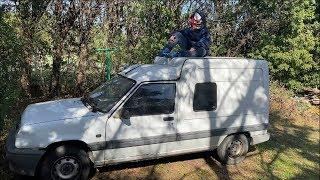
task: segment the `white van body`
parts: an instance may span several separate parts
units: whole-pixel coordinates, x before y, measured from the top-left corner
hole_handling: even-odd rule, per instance
[[[46,102],[29,105],[23,113],[20,125],[10,136],[7,143],[7,156],[12,158],[11,169],[21,174],[34,175],[35,170],[46,150],[56,143],[83,143],[90,151],[90,158],[96,167],[116,163],[169,156],[174,155],[215,149],[228,135],[236,133],[245,133],[249,140],[251,145],[260,143],[269,140],[267,129],[269,122],[269,80],[268,65],[265,60],[255,60],[236,58],[204,57],[206,58],[175,58],[164,63],[145,65],[132,65],[118,75],[132,80],[134,84],[125,95],[118,100],[108,112],[94,112],[83,104],[80,98],[69,99]],[[130,98],[142,87],[162,86],[162,84],[168,84],[174,92],[174,110],[164,114],[149,114],[137,115],[123,118],[119,112]],[[215,92],[213,106],[203,110],[195,110],[195,90],[197,85],[201,90],[205,85],[209,85]],[[28,167],[22,164],[25,160],[29,161]],[[19,159],[12,154],[20,154]]]

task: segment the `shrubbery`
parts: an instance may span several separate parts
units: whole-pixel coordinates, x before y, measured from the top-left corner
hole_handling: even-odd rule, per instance
[[[123,64],[144,63],[150,63],[164,45],[171,32],[186,26],[188,14],[196,9],[203,11],[207,16],[207,26],[211,33],[213,42],[211,48],[211,56],[234,56],[264,59],[270,62],[270,71],[272,79],[277,80],[290,89],[298,91],[305,87],[320,88],[320,43],[319,2],[312,0],[300,0],[286,1],[270,0],[254,1],[204,1],[200,0],[192,1],[187,0],[181,1],[152,0],[134,1],[113,1],[109,3],[96,0],[90,0],[91,4],[80,4],[75,1],[71,3],[62,3],[56,0],[42,1],[18,0],[16,4],[9,1],[0,3],[0,61],[0,122],[5,116],[6,110],[11,104],[24,95],[38,96],[49,95],[52,89],[52,78],[55,72],[59,81],[57,87],[61,87],[60,95],[80,95],[75,93],[79,84],[85,89],[91,89],[104,80],[104,57],[96,52],[96,48],[116,47],[118,51],[113,53],[113,74],[117,72]],[[63,11],[55,8],[62,4]],[[53,72],[53,64],[59,64]],[[26,79],[20,79],[24,72]],[[20,90],[24,83],[24,91]],[[91,9],[86,12],[82,9]]]

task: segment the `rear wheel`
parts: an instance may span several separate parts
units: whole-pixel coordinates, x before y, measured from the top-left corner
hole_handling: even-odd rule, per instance
[[[236,134],[228,136],[227,136],[219,146],[217,149],[217,153],[222,163],[227,164],[237,164],[243,161],[248,151],[249,147],[248,139],[247,138],[244,134]]]
[[[82,149],[72,146],[64,145],[58,147],[47,154],[42,163],[39,174],[41,179],[51,179],[56,180],[65,179],[69,180],[80,179],[84,179],[82,180],[88,179],[89,174],[91,169],[91,162],[86,152]]]

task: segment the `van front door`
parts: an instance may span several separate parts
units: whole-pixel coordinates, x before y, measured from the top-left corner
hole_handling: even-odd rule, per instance
[[[166,142],[170,142],[174,141],[176,137],[175,108],[175,101],[176,87],[175,83],[147,83],[140,85],[136,91],[118,110],[115,114],[119,114],[113,116],[108,120],[106,130],[106,139],[105,158],[107,163],[118,162],[149,158],[156,157],[165,154],[167,150],[166,146]]]

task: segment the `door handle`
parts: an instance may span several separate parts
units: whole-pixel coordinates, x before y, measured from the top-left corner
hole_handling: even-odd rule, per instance
[[[163,120],[166,121],[173,121],[174,119],[174,117],[164,117]]]

